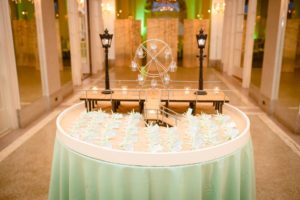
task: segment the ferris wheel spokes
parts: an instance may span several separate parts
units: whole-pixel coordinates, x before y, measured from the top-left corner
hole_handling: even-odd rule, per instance
[[[146,78],[152,78],[151,83],[151,87],[157,87],[157,78],[159,78],[163,84],[163,85],[167,85],[170,81],[170,76],[167,72],[174,72],[176,68],[176,62],[173,60],[172,51],[168,44],[162,40],[156,39],[149,39],[140,44],[137,49],[134,58],[131,63],[131,67],[133,71],[139,71],[138,80],[140,85],[144,85]],[[148,61],[145,63],[145,59]]]

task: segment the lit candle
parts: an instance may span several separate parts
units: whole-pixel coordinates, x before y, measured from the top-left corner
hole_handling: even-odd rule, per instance
[[[97,94],[98,88],[95,86],[94,86],[91,88],[93,92],[91,93],[96,94]]]
[[[156,110],[149,110],[148,113],[151,114],[156,114]]]
[[[214,89],[214,93],[217,94],[219,93],[219,87],[215,87]]]
[[[143,85],[144,81],[144,79],[143,75],[139,74],[138,75],[138,81],[139,85]]]
[[[157,86],[157,80],[153,79],[151,81],[151,85],[153,88]]]
[[[167,73],[164,77],[164,80],[165,84],[169,84],[170,78],[170,77]]]
[[[122,94],[127,94],[127,86],[123,86],[121,87],[122,91]]]
[[[132,60],[131,65],[132,71],[137,71],[138,67],[137,63],[133,61]]]
[[[190,88],[188,87],[186,87],[184,91],[184,93],[187,94],[185,95],[190,94]]]

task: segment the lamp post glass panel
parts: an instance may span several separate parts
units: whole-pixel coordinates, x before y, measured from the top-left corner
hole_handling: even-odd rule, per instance
[[[201,27],[199,34],[196,35],[196,36],[198,47],[200,50],[199,61],[200,65],[199,72],[199,84],[198,91],[195,92],[196,95],[205,95],[207,94],[206,91],[203,90],[203,59],[204,57],[203,52],[205,47],[207,36],[207,34],[204,34],[204,32],[202,28]]]
[[[108,60],[108,48],[112,47],[111,46],[112,38],[113,38],[113,34],[109,34],[108,30],[106,29],[105,28],[104,34],[100,34],[100,38],[102,43],[102,46],[105,50],[105,90],[101,92],[104,94],[110,94],[114,92],[111,89],[110,91],[109,78]]]

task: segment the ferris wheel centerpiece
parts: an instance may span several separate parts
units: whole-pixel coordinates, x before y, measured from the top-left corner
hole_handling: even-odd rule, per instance
[[[159,79],[164,86],[168,85],[170,81],[170,77],[169,72],[175,72],[177,68],[177,65],[173,58],[171,49],[169,45],[165,42],[161,40],[157,39],[150,39],[141,43],[138,47],[136,51],[133,59],[131,62],[131,67],[132,71],[139,71],[138,77],[138,81],[140,85],[144,85],[146,79],[149,78],[151,79],[151,87],[157,87]]]

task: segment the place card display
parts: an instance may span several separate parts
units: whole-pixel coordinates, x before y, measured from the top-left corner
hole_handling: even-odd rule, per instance
[[[219,114],[202,114],[194,116],[189,110],[184,114],[181,117],[177,126],[171,127],[165,126],[167,127],[160,126],[153,122],[147,124],[144,120],[143,115],[135,112],[131,112],[127,114],[112,113],[108,113],[101,111],[87,112],[82,112],[68,129],[68,133],[74,138],[93,144],[98,145],[104,148],[123,150],[125,151],[156,152],[175,152],[192,150],[196,150],[221,144],[237,137],[240,133],[235,123],[229,115]]]

